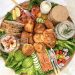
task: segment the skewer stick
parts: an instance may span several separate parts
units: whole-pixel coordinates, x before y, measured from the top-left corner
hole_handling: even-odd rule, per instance
[[[58,75],[57,69],[56,68],[52,60],[52,63],[54,70],[55,75]]]
[[[54,69],[55,75],[60,75],[60,70],[57,63],[55,54],[53,49],[51,48],[50,52],[49,50],[50,56],[50,58]]]
[[[15,0],[11,0],[15,5],[16,3],[16,6],[20,7],[21,9],[21,7]]]
[[[13,3],[21,9],[24,10],[16,1],[17,0],[11,0]]]
[[[11,0],[15,5],[16,3],[16,7],[17,6],[24,11],[24,12],[30,14],[33,18],[33,15],[28,12],[29,11],[24,9],[15,1],[17,0]]]

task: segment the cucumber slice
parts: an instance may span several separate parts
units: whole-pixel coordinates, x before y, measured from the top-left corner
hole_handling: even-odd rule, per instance
[[[41,67],[39,62],[38,59],[37,55],[34,53],[33,52],[32,56],[35,69],[40,70],[41,70]]]

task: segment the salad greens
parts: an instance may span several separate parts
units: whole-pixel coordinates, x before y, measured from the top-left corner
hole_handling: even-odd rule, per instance
[[[28,68],[32,66],[33,64],[33,62],[32,57],[28,57],[25,59],[24,60],[22,64],[23,67]]]
[[[29,72],[29,70],[27,69],[33,69],[31,68],[33,65],[33,61],[31,56],[29,57],[27,57],[24,55],[23,54],[21,51],[22,50],[17,50],[19,51],[14,51],[10,53],[9,54],[6,60],[6,66],[11,68],[14,69],[16,73]],[[28,71],[27,72],[27,70],[28,70]],[[30,71],[31,71],[32,70],[30,70]]]
[[[21,50],[19,50],[15,52],[14,56],[16,61],[20,61],[24,59],[25,58],[27,57],[23,55]]]
[[[36,70],[35,75],[46,75],[48,74],[41,72],[37,71]]]
[[[68,40],[63,41],[65,40],[57,40],[56,45],[54,49],[55,50],[61,50],[65,48],[69,49],[69,55],[72,56],[75,50],[75,38],[72,38]]]
[[[13,20],[12,14],[9,12],[8,12],[5,17],[5,20],[11,20],[9,21]]]
[[[35,71],[34,66],[31,66],[28,70],[27,75],[35,75]]]
[[[0,36],[1,38],[3,34],[4,36],[5,32],[3,29],[0,29]]]
[[[8,56],[8,54],[4,52],[0,51],[0,56],[4,58],[6,60]]]
[[[28,56],[28,57],[24,55],[23,54],[21,51],[22,50],[16,50],[18,51],[13,51],[9,53],[5,61],[6,61],[6,66],[13,69],[17,74],[26,73],[28,75],[48,75],[44,73],[44,71],[43,73],[41,69],[36,69],[38,70],[35,69],[32,56]]]

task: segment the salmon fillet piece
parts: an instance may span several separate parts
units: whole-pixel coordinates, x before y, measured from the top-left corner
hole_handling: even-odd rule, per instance
[[[45,52],[39,53],[37,53],[40,63],[41,67],[44,72],[51,70],[53,70],[53,68],[50,60],[49,59],[48,54],[47,56],[46,50]]]

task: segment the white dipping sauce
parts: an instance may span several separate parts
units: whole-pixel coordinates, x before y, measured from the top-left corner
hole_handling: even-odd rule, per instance
[[[40,6],[41,13],[44,14],[48,14],[51,9],[51,3],[46,2],[48,1],[43,1]]]

